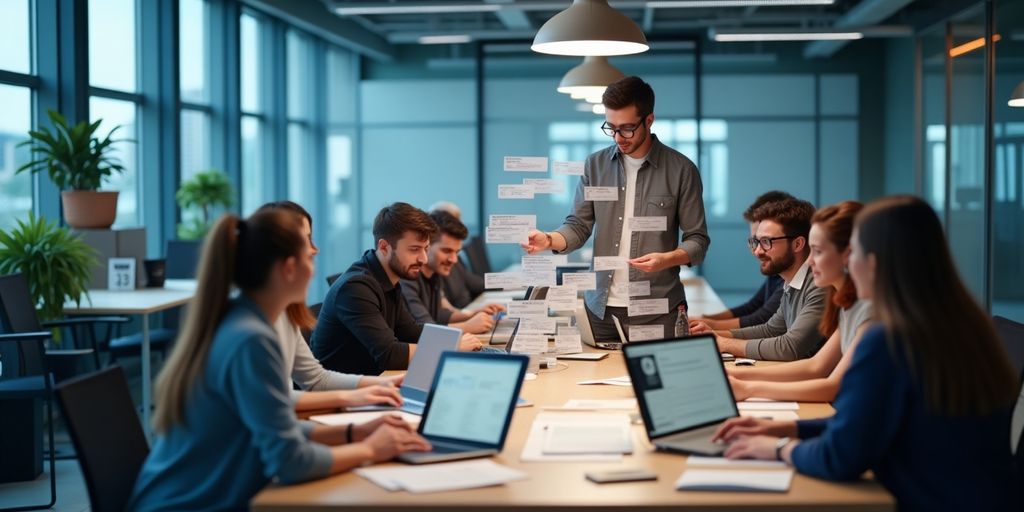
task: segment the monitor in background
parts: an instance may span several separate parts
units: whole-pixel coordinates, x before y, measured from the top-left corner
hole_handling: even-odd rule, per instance
[[[623,345],[623,349],[627,367],[648,436],[654,446],[662,450],[705,455],[722,455],[726,446],[711,442],[711,437],[722,422],[739,414],[713,335],[698,335],[690,337]]]
[[[191,240],[168,240],[166,250],[166,271],[165,275],[167,279],[195,279],[201,248],[201,241]]]
[[[410,463],[429,463],[489,456],[499,453],[503,448],[527,367],[528,357],[521,355],[494,354],[475,352],[447,352],[442,355],[418,430],[432,445],[432,452],[407,452],[398,459]]]

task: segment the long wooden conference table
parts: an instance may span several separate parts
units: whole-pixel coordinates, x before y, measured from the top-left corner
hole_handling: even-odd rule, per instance
[[[610,352],[608,357],[600,361],[561,361],[557,369],[540,371],[537,379],[524,382],[521,395],[535,405],[515,410],[504,451],[494,458],[496,462],[528,473],[527,479],[487,488],[425,494],[411,494],[404,491],[390,492],[351,472],[300,485],[268,487],[255,497],[251,507],[258,511],[349,509],[383,511],[393,510],[442,511],[454,509],[483,510],[528,508],[545,511],[586,508],[590,510],[663,510],[674,509],[727,511],[763,509],[814,511],[886,511],[895,509],[894,500],[880,485],[866,478],[855,482],[831,482],[796,474],[788,492],[779,493],[675,491],[674,482],[686,468],[687,456],[654,451],[641,425],[634,425],[634,452],[617,462],[521,462],[520,457],[535,417],[546,408],[562,406],[568,399],[625,399],[634,397],[632,388],[606,385],[578,385],[577,381],[615,377],[628,374],[620,352]],[[586,471],[641,468],[659,475],[658,481],[606,484],[595,484],[583,478]],[[695,314],[721,309],[721,301],[700,277],[684,280],[691,310]],[[827,403],[801,403],[797,413],[802,419],[832,415],[833,410]]]

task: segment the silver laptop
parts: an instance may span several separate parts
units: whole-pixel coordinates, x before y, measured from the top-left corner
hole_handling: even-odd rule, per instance
[[[660,450],[719,457],[727,446],[710,442],[711,438],[723,421],[740,415],[713,335],[699,335],[688,337],[623,345],[624,357],[648,437],[653,445]]]
[[[403,401],[401,410],[415,414],[422,414],[439,361],[444,351],[457,351],[462,334],[461,329],[432,324],[425,324],[417,345],[414,355],[400,390]]]
[[[582,342],[596,348],[611,350],[619,350],[627,340],[619,320],[613,314],[612,316],[619,338],[614,340],[597,340],[595,339],[589,317],[586,310],[586,306],[582,302],[578,304],[573,316],[575,324],[579,330]]]
[[[516,354],[499,354],[475,352],[447,352],[442,355],[418,430],[432,445],[431,452],[408,452],[397,457],[403,462],[419,464],[483,457],[498,454],[503,448],[528,363],[528,357]]]

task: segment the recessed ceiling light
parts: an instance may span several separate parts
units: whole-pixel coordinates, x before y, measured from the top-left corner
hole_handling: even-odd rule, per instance
[[[501,6],[497,4],[473,4],[463,3],[459,4],[413,5],[404,5],[398,3],[390,5],[357,5],[345,6],[341,5],[334,7],[334,13],[344,16],[361,15],[398,14],[456,13],[471,12],[494,12],[500,10]]]
[[[417,39],[419,44],[427,45],[440,44],[461,44],[471,42],[472,40],[471,36],[467,34],[457,34],[453,35],[440,35],[422,36]]]
[[[827,5],[833,5],[836,0],[664,0],[662,1],[653,1],[647,2],[646,6],[650,8],[697,8],[730,7],[763,6],[763,7],[788,6]]]
[[[717,42],[745,42],[768,41],[803,41],[826,40],[858,40],[863,38],[864,34],[859,31],[801,30],[797,29],[789,30],[774,30],[760,29],[738,30],[723,30],[709,29],[709,37]]]

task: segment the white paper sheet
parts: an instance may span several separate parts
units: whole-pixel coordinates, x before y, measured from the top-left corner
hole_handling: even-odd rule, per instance
[[[507,172],[547,172],[548,166],[548,157],[518,156],[505,156],[503,160],[503,170]]]
[[[550,309],[556,311],[575,311],[577,304],[577,287],[570,285],[565,285],[561,286],[549,287],[546,299]]]
[[[554,352],[557,354],[575,354],[583,351],[582,344],[581,335],[577,334],[557,334],[555,337],[555,343]]]
[[[659,216],[655,217],[629,217],[629,230],[636,232],[659,232],[667,230],[667,218],[663,216]]]
[[[743,459],[728,459],[724,457],[707,457],[692,455],[687,458],[687,467],[746,468],[762,468],[767,469],[780,468],[787,468],[786,463],[782,461]]]
[[[760,411],[794,411],[799,410],[799,404],[796,402],[780,402],[757,398],[750,398],[743,401],[737,402],[737,408],[741,411],[747,410]]]
[[[535,194],[559,194],[565,192],[565,185],[561,180],[544,178],[528,178],[523,180],[523,184],[533,187]]]
[[[517,272],[496,272],[494,273],[485,273],[484,277],[485,281],[485,288],[490,289],[514,289],[523,287],[522,280],[522,274]]]
[[[582,176],[585,169],[583,161],[552,161],[552,173],[556,175],[573,175]]]
[[[536,229],[536,215],[510,215],[497,214],[489,216],[489,226],[517,226],[532,229]]]
[[[631,386],[631,381],[629,375],[603,379],[598,379],[579,381],[576,383],[579,385],[602,385],[625,386]]]
[[[507,316],[513,318],[541,317],[546,318],[548,314],[548,309],[545,300],[515,300],[508,303],[507,308]]]
[[[407,422],[414,425],[418,425],[422,417],[407,412],[396,410],[379,410],[377,411],[349,412],[319,415],[310,416],[309,420],[325,425],[338,426],[336,425],[358,424],[368,422],[389,414],[394,415],[398,415]]]
[[[608,423],[600,422],[573,424],[555,423],[548,425],[542,450],[544,454],[625,454],[632,453],[632,434],[628,416],[623,416],[624,421],[620,423]]]
[[[745,410],[740,410],[739,412],[740,416],[776,420],[790,420],[795,421],[800,419],[798,414],[793,411],[767,411]]]
[[[584,187],[584,199],[588,201],[617,201],[619,189],[616,187]]]
[[[595,271],[608,271],[628,268],[628,263],[626,258],[615,256],[597,256],[593,258],[593,266]]]
[[[630,325],[629,328],[628,338],[630,342],[634,342],[665,339],[664,325],[656,324],[658,325]]]
[[[706,469],[687,469],[675,483],[675,489],[680,490],[727,491],[783,492],[789,489],[793,475],[793,470],[772,470],[750,471]]]
[[[631,281],[631,282],[615,285],[616,291],[619,295],[624,295],[630,297],[636,297],[649,296],[651,293],[650,281]]]
[[[517,333],[515,337],[512,341],[512,346],[510,352],[525,354],[543,354],[547,352],[548,344],[546,335],[522,334]]]
[[[539,412],[535,418],[530,430],[528,438],[519,459],[524,462],[577,462],[582,461],[605,462],[617,462],[622,460],[622,453],[608,454],[544,454],[543,449],[547,426],[553,423],[588,422],[596,418],[599,422],[605,414],[583,414],[576,412],[568,413],[546,412]]]
[[[545,255],[525,255],[521,257],[521,271],[555,271],[556,267],[556,255]]]
[[[527,478],[526,473],[496,463],[488,459],[463,461],[415,466],[380,466],[354,469],[356,474],[389,491],[405,490],[414,493],[421,493],[447,491],[493,486]]]
[[[534,334],[553,334],[557,331],[556,318],[552,317],[527,317],[521,319],[518,327],[517,334],[527,335]]]
[[[519,244],[527,242],[529,229],[522,226],[487,226],[485,232],[485,242],[488,244]]]
[[[548,271],[525,271],[521,273],[522,275],[521,281],[524,286],[555,286],[557,281],[557,273],[553,270]]]
[[[660,298],[656,299],[630,299],[628,305],[627,311],[629,317],[649,315],[662,315],[667,314],[669,310],[667,298]]]
[[[514,199],[518,200],[523,199],[534,199],[535,195],[534,189],[532,186],[523,184],[498,184],[498,199]]]
[[[596,289],[596,273],[592,272],[568,272],[562,275],[563,285],[570,285],[575,286],[577,290],[592,290]]]

